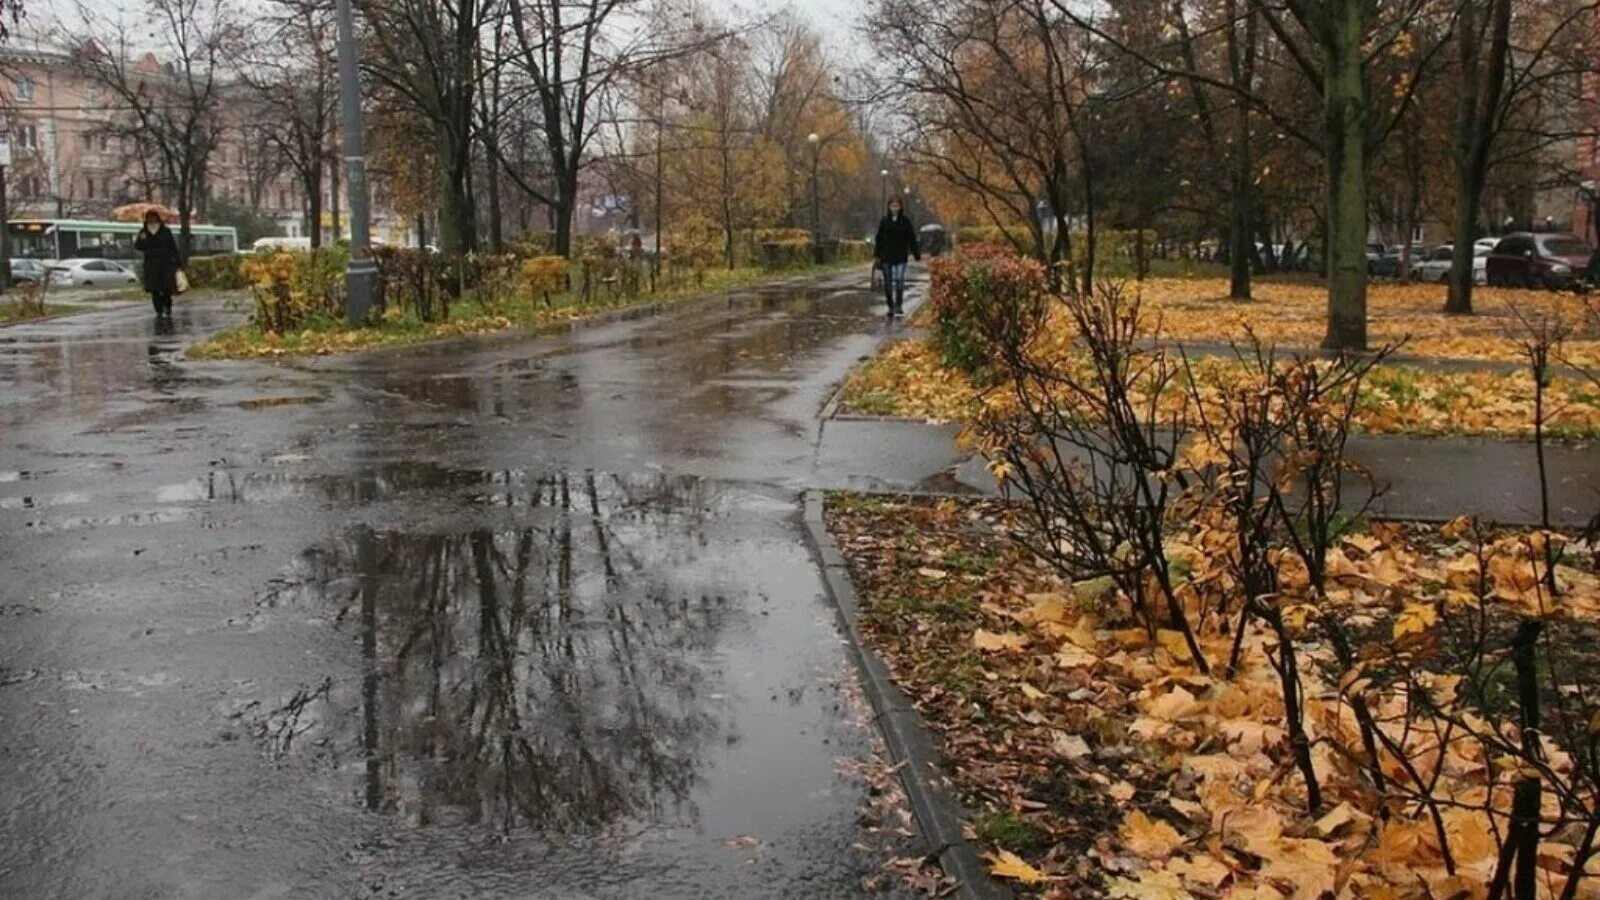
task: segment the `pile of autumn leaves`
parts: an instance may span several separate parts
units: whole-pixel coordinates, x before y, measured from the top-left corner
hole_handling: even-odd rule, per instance
[[[1517,725],[1465,704],[1461,673],[1448,669],[1449,624],[1457,616],[1481,616],[1591,622],[1600,616],[1600,586],[1591,561],[1557,534],[1486,533],[1464,519],[1433,530],[1384,525],[1344,536],[1329,554],[1328,583],[1317,597],[1294,556],[1279,556],[1283,610],[1298,651],[1304,723],[1321,789],[1321,805],[1314,810],[1289,750],[1274,631],[1247,621],[1239,667],[1226,675],[1237,619],[1219,615],[1233,589],[1224,560],[1233,536],[1220,529],[1194,528],[1172,536],[1168,554],[1184,573],[1181,594],[1213,673],[1201,675],[1178,631],[1147,631],[1105,580],[1055,581],[1037,568],[1004,564],[968,575],[952,564],[986,552],[998,561],[1017,521],[986,503],[932,514],[933,502],[899,500],[835,511],[833,526],[873,605],[917,589],[936,594],[910,620],[874,633],[899,678],[945,737],[968,788],[1025,816],[1072,820],[1043,797],[1046,773],[1072,770],[1094,797],[1115,800],[1122,817],[1086,816],[1105,829],[1072,850],[989,846],[994,874],[1056,897],[1174,898],[1485,897],[1505,832],[1517,762],[1446,722],[1463,720],[1516,741]],[[1582,822],[1547,792],[1538,865],[1540,896],[1558,896],[1578,852]],[[1390,784],[1375,791],[1353,703],[1359,697],[1382,732],[1378,763]],[[1342,665],[1317,624],[1330,615],[1364,639],[1356,666]],[[979,670],[967,688],[988,696],[948,703],[950,660],[964,657]],[[964,599],[971,610],[963,646],[936,621]],[[1549,770],[1581,783],[1570,749],[1545,742]],[[1544,541],[1556,542],[1555,593],[1547,590]],[[1036,783],[1005,787],[995,773],[1034,773]],[[1580,881],[1577,897],[1600,896],[1599,878]],[[1123,760],[1133,775],[1107,774],[1104,759]],[[920,541],[898,537],[915,522]]]

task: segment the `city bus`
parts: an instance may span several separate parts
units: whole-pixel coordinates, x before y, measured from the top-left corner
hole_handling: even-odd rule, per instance
[[[56,260],[76,258],[134,259],[140,256],[133,243],[143,223],[63,219],[27,219],[8,221],[10,248],[12,257]],[[192,224],[193,256],[232,254],[238,251],[237,229],[230,226]],[[176,238],[178,229],[175,223],[168,223]]]

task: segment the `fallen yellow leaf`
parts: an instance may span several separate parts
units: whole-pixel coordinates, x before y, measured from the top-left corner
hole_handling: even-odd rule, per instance
[[[997,877],[1015,880],[1026,885],[1035,885],[1049,881],[1050,877],[1028,863],[1012,852],[1003,849],[985,856],[991,864],[990,873]]]
[[[1408,603],[1393,623],[1393,638],[1398,641],[1410,635],[1423,633],[1438,621],[1438,611],[1433,605],[1424,603]]]
[[[980,628],[974,633],[973,644],[976,649],[995,652],[1002,651],[1015,651],[1023,649],[1028,643],[1028,638],[1024,635],[1009,632],[1004,634],[996,634]]]
[[[1178,858],[1169,863],[1168,870],[1177,874],[1189,883],[1209,889],[1216,889],[1232,874],[1232,870],[1223,862],[1208,853],[1202,853],[1190,858]]]
[[[1165,822],[1151,819],[1141,810],[1134,810],[1124,821],[1119,833],[1130,851],[1147,859],[1163,859],[1184,842],[1184,838],[1173,827]]]
[[[1108,883],[1108,897],[1118,900],[1190,900],[1193,896],[1183,885],[1178,875],[1170,871],[1145,870],[1137,879],[1119,878],[1111,879]]]

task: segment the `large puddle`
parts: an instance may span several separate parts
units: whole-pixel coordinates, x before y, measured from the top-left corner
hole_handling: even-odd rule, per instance
[[[337,794],[383,818],[396,846],[443,840],[471,848],[492,840],[573,841],[617,859],[649,859],[692,884],[742,884],[756,865],[842,890],[855,883],[854,820],[860,788],[839,773],[839,759],[864,752],[866,733],[838,685],[847,668],[811,558],[799,540],[793,497],[688,477],[583,475],[539,478],[503,472],[458,491],[482,525],[401,531],[360,527],[307,551],[234,625],[249,630],[309,620],[334,633],[346,650],[287,694],[245,701],[227,715],[282,769],[329,781]],[[438,861],[391,859],[389,865],[433,867]]]

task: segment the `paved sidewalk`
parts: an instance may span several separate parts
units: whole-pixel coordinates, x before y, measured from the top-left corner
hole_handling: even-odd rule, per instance
[[[1505,524],[1533,525],[1539,522],[1538,475],[1533,444],[1489,439],[1357,435],[1350,439],[1349,456],[1369,468],[1384,491],[1371,506],[1374,514],[1386,518],[1443,521],[1468,513]],[[883,471],[885,480],[894,481],[893,461],[914,461],[913,468],[925,468],[944,460],[950,467],[948,478],[928,477],[918,486],[926,491],[955,490],[997,495],[998,489],[982,458],[960,452],[956,444],[959,425],[840,416],[827,422],[822,457],[833,463],[818,470],[826,478],[848,472],[850,477],[829,487],[872,489],[876,471]],[[1583,527],[1600,512],[1600,450],[1591,446],[1554,445],[1546,448],[1553,523],[1565,527]],[[1347,499],[1352,505],[1366,501],[1365,493]],[[875,469],[872,459],[884,460]]]

